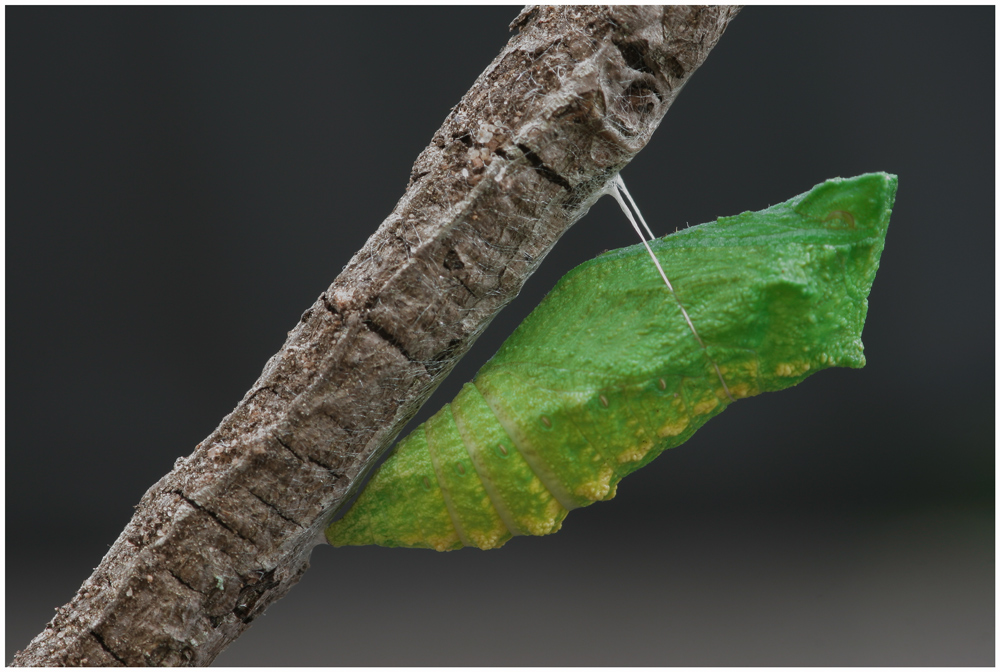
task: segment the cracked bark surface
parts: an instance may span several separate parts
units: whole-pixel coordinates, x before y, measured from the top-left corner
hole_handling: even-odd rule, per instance
[[[301,577],[328,521],[351,495],[368,468],[503,306],[513,298],[559,237],[590,208],[607,184],[645,145],[684,83],[705,59],[738,9],[734,7],[566,7],[526,7],[510,26],[518,31],[452,112],[414,164],[408,189],[393,211],[333,283],[305,313],[235,410],[186,458],[146,492],[128,526],[75,596],[12,663],[18,665],[207,665]]]

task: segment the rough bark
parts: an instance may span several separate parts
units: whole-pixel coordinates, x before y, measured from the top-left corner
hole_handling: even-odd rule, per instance
[[[566,7],[527,7],[510,26],[518,32],[457,105],[415,163],[408,189],[394,210],[333,283],[305,313],[252,388],[214,432],[144,495],[130,523],[77,594],[12,663],[16,665],[207,665],[301,577],[326,524],[348,498],[367,469],[497,313],[514,296],[560,236],[591,207],[609,181],[645,145],[684,83],[707,56],[738,9],[731,7]]]

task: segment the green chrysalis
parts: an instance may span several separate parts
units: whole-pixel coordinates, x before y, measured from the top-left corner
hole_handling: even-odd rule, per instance
[[[333,546],[372,544],[450,550],[466,546],[496,548],[515,535],[543,535],[557,531],[569,510],[613,497],[619,481],[670,447],[678,446],[734,399],[791,387],[818,370],[835,366],[861,368],[865,362],[860,337],[896,191],[896,176],[878,173],[828,181],[782,204],[693,227],[651,243],[676,292],[670,294],[641,244],[606,253],[571,270],[455,399],[399,443],[345,516],[330,525],[325,534]],[[700,335],[700,343],[684,318],[683,305]]]

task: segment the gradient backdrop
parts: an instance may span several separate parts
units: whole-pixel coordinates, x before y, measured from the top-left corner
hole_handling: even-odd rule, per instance
[[[683,445],[624,482],[615,501],[574,512],[554,537],[516,539],[500,551],[440,554],[416,550],[318,548],[306,578],[217,661],[228,665],[521,665],[992,665],[994,661],[994,8],[750,8],[743,11],[675,104],[647,149],[622,174],[658,233],[782,201],[829,177],[883,170],[899,174],[898,198],[866,327],[867,369],[824,372],[794,390],[741,402]],[[30,640],[98,564],[145,490],[204,438],[242,397],[291,328],[402,196],[412,162],[449,111],[501,48],[519,8],[101,8],[7,7],[6,661]],[[454,394],[566,270],[603,250],[635,242],[633,232],[610,199],[603,199],[564,239],[421,414],[422,420]]]

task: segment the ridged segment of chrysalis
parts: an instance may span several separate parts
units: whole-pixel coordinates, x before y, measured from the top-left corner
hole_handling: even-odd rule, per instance
[[[835,366],[859,368],[865,364],[860,337],[896,191],[896,176],[879,173],[828,181],[782,204],[693,227],[651,243],[675,289],[670,293],[641,245],[612,251],[578,267],[566,275],[455,399],[400,443],[344,517],[329,526],[326,536],[333,546],[374,544],[451,550],[465,546],[496,548],[515,535],[555,533],[570,509],[613,497],[619,480],[685,439],[734,399],[787,388],[819,370]],[[686,309],[701,341],[684,319],[680,305]]]

